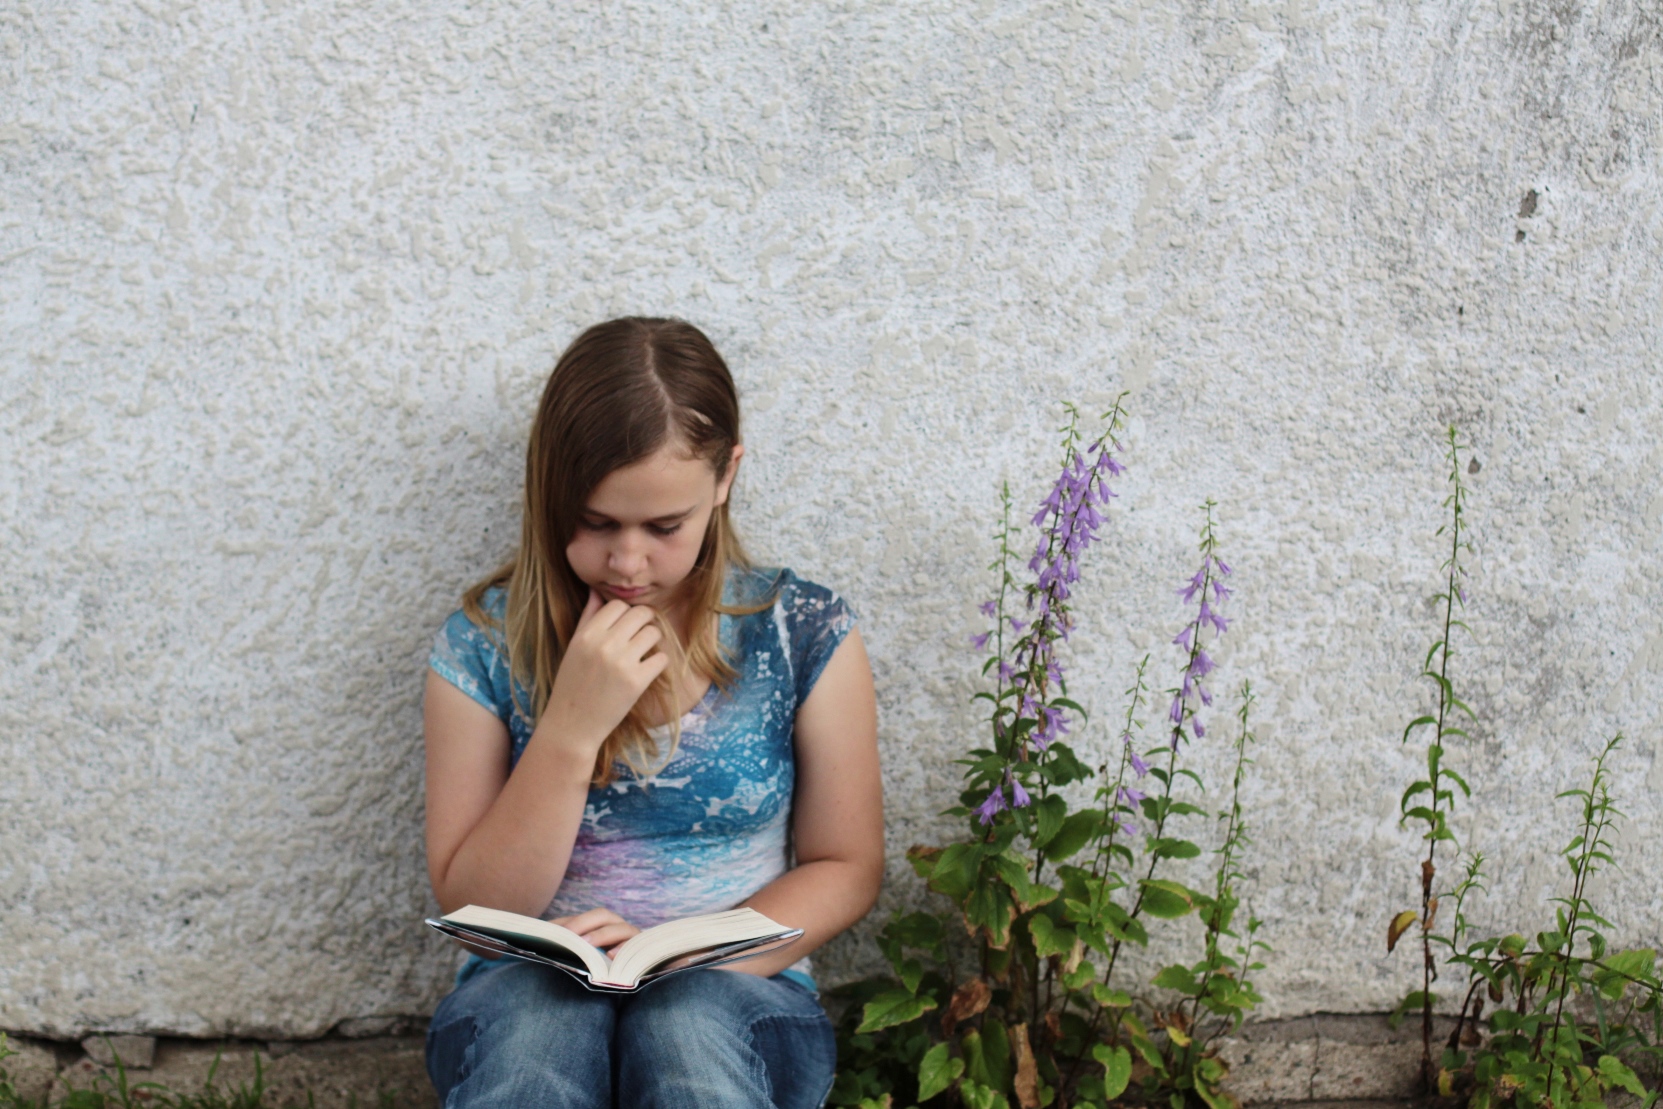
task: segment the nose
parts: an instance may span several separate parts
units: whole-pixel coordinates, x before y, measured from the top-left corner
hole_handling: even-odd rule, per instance
[[[621,529],[609,550],[607,563],[609,571],[625,582],[639,575],[646,567],[646,553],[644,539],[632,528]]]

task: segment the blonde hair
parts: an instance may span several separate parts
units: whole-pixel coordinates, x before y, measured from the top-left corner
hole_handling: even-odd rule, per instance
[[[676,319],[625,317],[589,327],[560,356],[544,389],[528,443],[521,537],[515,557],[464,593],[463,610],[477,626],[500,633],[515,683],[530,691],[531,704],[518,706],[535,722],[545,708],[564,651],[590,592],[564,556],[590,494],[607,475],[672,443],[711,465],[718,481],[725,477],[739,436],[739,407],[730,371],[708,338],[695,326]],[[687,674],[728,688],[737,674],[723,654],[712,613],[756,613],[772,602],[744,608],[721,603],[727,569],[750,566],[723,504],[714,507],[695,565],[681,586],[694,629],[685,645],[661,612],[656,618],[671,662],[599,748],[592,781],[608,785],[619,760],[643,777],[672,758],[680,738],[678,675]],[[507,589],[506,609],[500,625],[483,607],[484,593],[495,586]],[[654,715],[669,722],[669,742],[661,751],[646,725]]]

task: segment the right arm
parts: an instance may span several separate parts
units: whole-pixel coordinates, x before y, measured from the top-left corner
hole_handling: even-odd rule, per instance
[[[669,661],[656,648],[660,635],[649,608],[612,601],[603,606],[592,594],[565,653],[546,707],[511,775],[507,727],[495,715],[436,674],[428,674],[424,704],[426,748],[426,841],[430,880],[443,912],[471,903],[538,917],[549,906],[563,878],[583,815],[597,753],[607,737]]]

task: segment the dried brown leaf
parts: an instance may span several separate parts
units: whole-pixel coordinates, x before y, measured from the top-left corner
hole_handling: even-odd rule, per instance
[[[1009,1030],[1016,1069],[1013,1084],[1018,1103],[1024,1109],[1039,1109],[1041,1102],[1039,1096],[1039,1079],[1035,1057],[1030,1044],[1026,1023],[1018,1023]]]
[[[951,1037],[957,1025],[976,1016],[985,1011],[991,998],[991,989],[988,983],[979,977],[966,982],[955,991],[942,1017],[942,1028],[944,1037]]]

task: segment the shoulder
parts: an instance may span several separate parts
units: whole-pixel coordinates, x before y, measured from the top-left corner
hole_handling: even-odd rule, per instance
[[[502,624],[506,610],[506,588],[494,586],[485,591],[481,599],[480,606],[489,623],[483,627],[469,615],[465,608],[459,607],[448,616],[440,628],[440,638],[458,644],[479,642],[485,646],[500,642]]]
[[[502,635],[502,622],[506,607],[506,590],[494,586],[481,597],[481,607],[488,622],[482,626],[462,608],[455,609],[445,620],[435,636],[429,658],[429,666],[433,671],[483,705],[500,713],[502,707],[497,692],[507,674],[506,651]]]
[[[761,606],[747,621],[755,621],[759,634],[776,635],[786,652],[799,703],[805,698],[832,655],[855,625],[855,611],[839,593],[824,585],[801,577],[788,568],[755,567],[735,572],[729,578],[730,603],[738,607]],[[763,626],[773,629],[771,633],[762,633]]]
[[[789,622],[814,623],[845,616],[852,622],[854,614],[847,601],[832,588],[802,577],[789,568],[755,566],[730,570],[726,590],[726,602],[736,607],[758,607],[763,610],[775,610]]]
[[[776,602],[790,623],[808,626],[816,626],[834,623],[852,627],[855,617],[853,609],[840,594],[828,586],[800,577],[788,569],[781,569],[778,576],[779,587]]]

